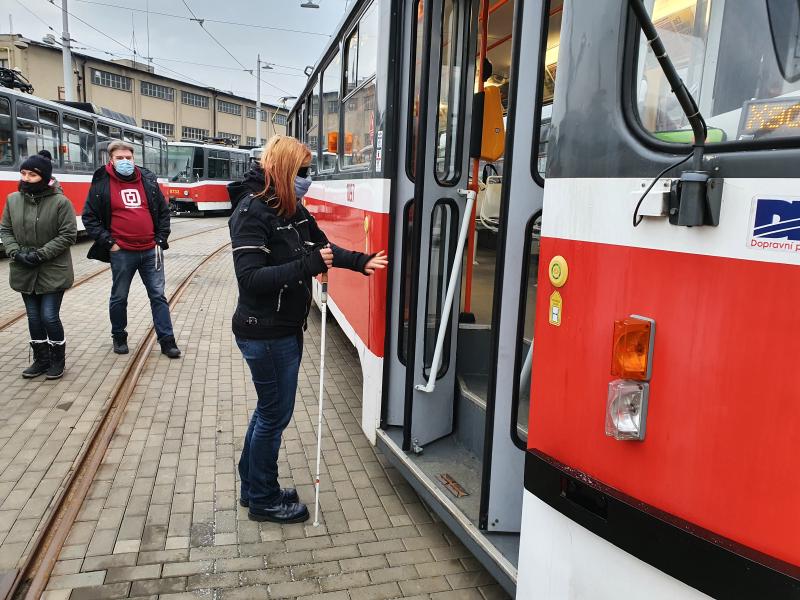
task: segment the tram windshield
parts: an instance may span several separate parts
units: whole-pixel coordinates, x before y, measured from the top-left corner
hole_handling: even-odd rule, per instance
[[[193,168],[195,149],[193,146],[174,146],[170,145],[168,149],[168,169],[167,176],[169,181],[178,182],[190,182],[194,180]]]
[[[651,15],[668,52],[680,75],[695,98],[709,127],[708,142],[766,140],[800,135],[800,81],[788,82],[781,73],[771,36],[766,2],[746,0],[657,0],[651,5]],[[658,138],[668,141],[691,143],[692,136],[689,124],[646,41],[642,38],[638,71],[637,99],[640,119],[645,128]]]

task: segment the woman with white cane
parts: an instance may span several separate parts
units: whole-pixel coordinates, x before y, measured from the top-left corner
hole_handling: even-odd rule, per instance
[[[292,523],[307,521],[309,513],[293,488],[283,489],[279,486],[277,461],[282,434],[293,414],[306,319],[311,305],[311,279],[333,267],[347,268],[368,275],[386,267],[387,259],[383,251],[371,256],[332,245],[301,201],[311,184],[308,172],[312,157],[309,149],[294,138],[275,135],[265,146],[259,166],[251,170],[243,181],[228,185],[233,211],[229,224],[239,296],[232,326],[236,341],[250,369],[258,400],[247,431],[239,464],[241,483],[240,505],[248,507],[250,520]]]

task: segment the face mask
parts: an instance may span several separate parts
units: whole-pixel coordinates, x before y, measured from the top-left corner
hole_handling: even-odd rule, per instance
[[[132,175],[134,172],[134,162],[131,160],[125,159],[121,159],[114,162],[113,164],[116,171],[119,174],[126,177]]]
[[[294,184],[295,186],[295,191],[297,199],[299,200],[304,197],[310,187],[312,181],[311,177],[304,178],[296,175]]]

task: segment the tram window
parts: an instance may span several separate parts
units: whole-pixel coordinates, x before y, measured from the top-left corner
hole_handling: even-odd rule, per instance
[[[8,99],[0,98],[0,165],[6,166],[14,164],[14,153],[12,135],[12,127],[10,107],[10,103]]]
[[[350,95],[344,99],[345,108],[344,115],[344,141],[342,150],[342,167],[368,167],[372,164],[375,130],[375,104],[376,84],[375,80],[378,28],[376,3],[373,3],[363,15],[357,29],[351,35],[346,44],[346,72],[345,76],[346,92]]]
[[[97,123],[97,129],[98,164],[106,164],[109,160],[107,149],[110,142],[122,139],[122,130],[118,127],[99,122]]]
[[[401,301],[400,308],[398,339],[398,358],[403,365],[407,363],[408,350],[409,310],[413,275],[412,268],[413,252],[412,248],[414,216],[414,201],[407,201],[403,211],[403,219],[404,227],[403,231],[400,294]]]
[[[247,170],[248,160],[248,156],[239,152],[235,153],[232,153],[231,157],[232,171],[232,177],[234,181],[242,180]]]
[[[64,157],[64,169],[71,171],[92,171],[94,166],[95,138],[92,122],[66,113],[63,116],[63,139],[65,152]]]
[[[439,327],[443,319],[442,308],[444,303],[448,278],[455,254],[458,223],[457,219],[458,211],[451,201],[439,201],[432,211],[428,276],[428,295],[426,303],[426,311],[424,339],[424,376],[429,377]],[[446,373],[449,366],[449,355],[450,337],[449,329],[445,341],[442,363],[437,374],[438,379]]]
[[[412,31],[414,52],[411,62],[414,66],[411,85],[414,91],[409,101],[409,111],[407,161],[407,175],[413,181],[415,177],[417,141],[418,137],[420,108],[419,104],[421,79],[421,58],[423,39],[423,24],[424,4],[423,0],[418,0],[414,9],[417,21],[416,26]]]
[[[777,62],[771,38],[766,3],[747,0],[697,0],[678,3],[666,0],[655,0],[651,12],[654,23],[679,74],[696,100],[709,128],[708,142],[769,140],[800,135],[800,81],[792,83],[784,80]],[[689,124],[678,104],[653,54],[643,37],[640,42],[637,88],[638,114],[642,125],[655,137],[665,141],[691,143],[693,138]]]
[[[437,121],[436,174],[439,181],[443,183],[450,183],[459,177],[459,158],[460,154],[457,141],[461,123],[462,73],[461,30],[458,25],[460,21],[455,0],[446,0],[443,9],[441,44],[441,60],[438,116]]]
[[[208,177],[211,179],[230,179],[230,157],[228,151],[210,150],[208,154]]]
[[[157,175],[161,174],[160,168],[161,164],[161,141],[157,138],[150,136],[145,136],[144,143],[143,166]]]
[[[312,153],[312,165],[311,172],[316,172],[317,158],[319,150],[319,92],[316,80],[305,104],[306,108],[307,121],[306,138],[306,143],[309,147]]]
[[[321,171],[327,171],[335,169],[339,148],[338,142],[339,138],[339,116],[341,69],[341,58],[339,53],[337,52],[327,66],[322,76],[322,105],[323,109],[322,124],[323,139],[322,144],[322,158]]]
[[[19,157],[24,158],[35,154],[41,150],[48,150],[51,154],[55,164],[58,164],[59,149],[60,141],[58,121],[58,112],[23,102],[17,102],[17,128],[16,141]]]
[[[512,417],[516,414],[511,431],[512,439],[522,448],[526,447],[528,427],[531,383],[531,367],[538,282],[538,264],[542,217],[539,211],[532,219],[527,228],[528,245],[525,255],[522,284],[524,289],[520,295],[520,306],[523,328],[517,344],[517,351],[514,392],[512,408]]]
[[[374,136],[374,103],[376,88],[374,78],[369,84],[362,87],[352,95],[347,104],[344,116],[344,126],[345,132],[343,154],[343,165],[347,167],[368,167],[372,160]]]
[[[534,143],[538,145],[532,156],[531,171],[535,180],[542,184],[546,174],[546,170],[549,146],[550,126],[559,52],[562,20],[562,2],[558,0],[551,4],[546,41],[546,48],[542,64],[542,76],[540,81],[541,89],[542,105],[540,113],[538,136],[535,136]]]

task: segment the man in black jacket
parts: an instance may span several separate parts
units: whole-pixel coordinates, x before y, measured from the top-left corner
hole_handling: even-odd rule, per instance
[[[82,215],[82,220],[88,235],[95,241],[88,253],[89,258],[111,263],[112,287],[109,306],[114,352],[120,354],[127,354],[127,300],[131,281],[138,270],[147,291],[157,336],[163,353],[171,358],[179,358],[180,352],[175,341],[168,303],[164,294],[165,280],[162,251],[168,248],[167,240],[170,233],[170,215],[167,203],[152,172],[134,165],[134,147],[126,142],[112,141],[108,147],[110,162],[95,172]]]

